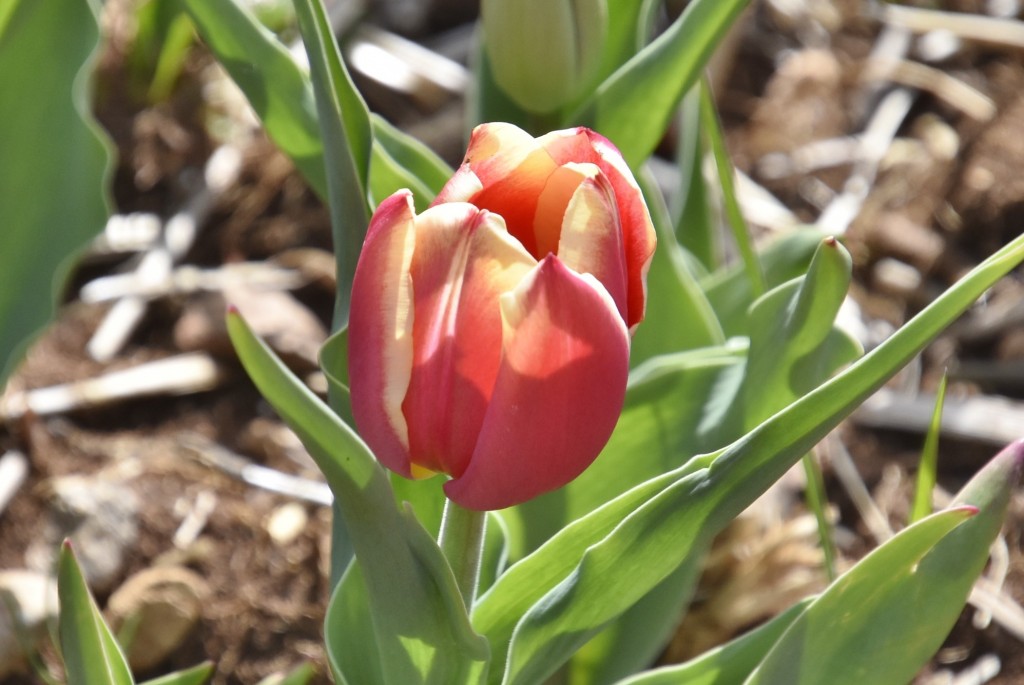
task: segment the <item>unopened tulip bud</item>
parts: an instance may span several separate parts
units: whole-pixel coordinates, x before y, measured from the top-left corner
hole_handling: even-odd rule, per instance
[[[483,0],[481,7],[486,49],[494,79],[513,101],[527,111],[539,113],[551,112],[572,101],[592,87],[598,75],[608,28],[607,0]]]

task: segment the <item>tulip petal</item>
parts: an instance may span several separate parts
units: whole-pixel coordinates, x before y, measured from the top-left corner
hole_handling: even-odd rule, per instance
[[[586,179],[601,173],[596,165],[570,163],[557,168],[550,174],[538,198],[533,225],[538,257],[543,257],[550,253],[557,255],[564,216],[570,201],[582,182]]]
[[[528,252],[538,258],[545,256],[538,253],[533,227],[538,199],[549,177],[556,167],[550,156],[531,135],[511,124],[501,123],[491,123],[478,125],[473,131],[464,164],[468,165],[481,186],[481,190],[466,197],[466,189],[470,187],[461,169],[443,189],[434,205],[454,199],[469,201],[481,209],[487,209],[503,216],[508,232],[520,241]]]
[[[588,162],[597,165],[608,179],[614,192],[623,236],[628,284],[627,295],[628,310],[627,323],[632,330],[643,319],[646,303],[646,277],[656,244],[655,231],[641,191],[629,168],[614,145],[606,138],[586,128],[580,128],[551,132],[537,139],[537,143],[549,153],[556,164],[561,165],[573,162]]]
[[[483,186],[479,178],[468,163],[463,163],[448,182],[444,186],[431,204],[431,206],[453,202],[469,202],[475,194],[482,190]]]
[[[462,474],[472,455],[497,376],[501,358],[502,326],[499,297],[515,287],[537,263],[507,232],[500,216],[464,203],[449,203],[428,209],[416,219],[415,249],[409,270],[413,286],[414,344],[411,377],[402,407],[408,426],[410,452],[418,466],[455,475]]]
[[[503,354],[491,401],[473,457],[464,473],[444,485],[445,493],[456,503],[471,509],[487,510],[509,507],[566,484],[590,465],[608,440],[621,412],[628,372],[629,334],[609,294],[593,276],[576,274],[553,255],[544,259],[515,290],[502,297]]]
[[[402,189],[380,203],[371,221],[354,277],[349,330],[350,387],[354,418],[362,436],[380,461],[388,468],[407,477],[411,477],[408,429],[401,407],[411,378],[413,354],[412,284],[409,275],[415,240],[415,217],[411,192]]]
[[[627,275],[620,223],[616,209],[614,192],[605,176],[594,167],[595,173],[587,178],[576,188],[566,208],[561,228],[557,254],[564,264],[578,273],[588,273],[596,277],[609,292],[622,318],[626,321],[627,311]],[[565,165],[562,169],[572,166],[589,167],[593,165]]]

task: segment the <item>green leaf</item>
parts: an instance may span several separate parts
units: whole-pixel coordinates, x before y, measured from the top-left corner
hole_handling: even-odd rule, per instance
[[[620,68],[600,86],[594,96],[571,120],[583,121],[613,141],[631,166],[635,168],[655,149],[685,93],[695,84],[700,73],[718,42],[749,0],[694,0],[664,33]]]
[[[843,364],[851,361],[860,355],[860,344],[834,327],[833,323],[848,290],[852,274],[852,261],[848,253],[835,238],[826,238],[819,245],[806,275],[777,287],[753,304],[749,316],[750,345],[743,389],[743,425],[747,431],[817,386]]]
[[[309,74],[297,65],[289,52],[274,35],[260,24],[250,10],[235,0],[211,3],[203,0],[178,0],[183,3],[204,41],[245,94],[273,141],[291,158],[312,188],[325,202],[330,199],[316,100]],[[377,115],[370,115],[373,134],[367,183],[373,197],[379,200],[404,187],[413,190],[418,209],[422,210],[430,202],[452,173],[451,169],[423,144],[394,127]],[[358,110],[359,102],[351,97],[344,102]],[[362,135],[361,121],[352,124],[357,134]]]
[[[694,412],[685,418],[702,420],[676,426],[677,431],[698,438],[690,446],[716,447],[741,435],[744,418],[753,426],[801,396],[859,354],[859,347],[832,329],[832,322],[845,296],[851,273],[849,254],[834,240],[823,241],[806,277],[787,283],[756,302],[751,311],[752,340],[740,387],[721,382],[728,374],[716,375],[716,383],[697,397],[702,406],[733,399],[732,412],[742,414],[734,419],[727,414],[715,421],[714,415]],[[601,658],[590,649],[591,672],[603,674],[601,678],[590,678],[590,682],[607,682],[632,672],[649,662],[664,645],[689,595],[704,550],[698,545],[677,573],[683,579],[661,581],[656,592],[643,598],[612,626],[617,638],[602,636],[609,645]],[[659,453],[657,445],[646,448],[624,451],[616,473],[598,470],[583,476],[589,480],[569,487],[588,486],[595,492],[609,494],[594,478],[624,486],[634,484],[636,454]],[[677,465],[666,460],[658,471],[641,470],[639,474],[650,478]],[[693,394],[695,384],[681,379],[680,386]],[[692,454],[696,449],[671,453],[678,460],[679,454]]]
[[[1024,441],[1008,446],[966,485],[949,509],[916,522],[870,554],[826,590],[793,623],[746,682],[751,685],[783,682],[804,685],[826,682],[837,685],[871,683],[899,685],[908,681],[940,646],[960,614],[972,586],[988,559],[988,550],[1000,528],[1012,493],[1024,465]]]
[[[241,362],[257,387],[290,427],[295,431],[324,474],[335,496],[336,510],[343,515],[348,537],[363,569],[385,681],[396,684],[477,682],[486,668],[487,646],[471,627],[454,578],[437,545],[408,508],[397,508],[388,476],[359,437],[289,371],[251,331],[236,311],[228,314],[228,330]],[[329,651],[342,647],[333,641],[327,645]],[[335,640],[346,640],[347,636],[337,635]]]
[[[600,71],[602,78],[609,76],[623,64],[635,55],[644,44],[650,28],[644,21],[643,5],[650,4],[647,0],[615,0],[607,4],[608,20],[608,31],[603,52],[603,59]]]
[[[209,1],[205,0],[179,0],[191,18],[200,36],[245,95],[262,122],[269,136],[282,151],[291,158],[312,189],[324,200],[330,197],[315,99],[308,75],[300,69],[288,51],[269,30],[262,26],[246,6],[236,0]]]
[[[658,236],[659,243],[654,255],[648,276],[648,298],[645,319],[636,330],[631,345],[631,365],[635,366],[656,355],[718,345],[724,342],[724,334],[712,308],[686,263],[682,250],[676,241],[672,224],[662,196],[648,170],[643,169],[639,178]]]
[[[576,653],[569,665],[571,681],[602,685],[616,681],[653,663],[676,631],[681,617],[692,596],[703,569],[704,554],[690,554],[688,560]]]
[[[373,615],[369,602],[368,591],[359,562],[353,560],[335,587],[328,605],[325,618],[324,635],[328,660],[334,679],[338,685],[374,685],[386,682],[382,671],[383,657],[374,631],[361,628],[374,625]]]
[[[328,383],[331,408],[349,425],[354,425],[349,388],[347,328],[343,328],[329,337],[319,351],[319,361]]]
[[[42,327],[53,315],[57,292],[64,286],[74,252],[103,228],[108,212],[106,193],[111,154],[90,113],[88,68],[99,41],[95,2],[83,0],[68,3],[7,0],[0,9],[0,104],[0,146],[5,172],[0,174],[0,223],[3,227],[3,246],[0,256],[0,389],[21,353],[29,336]]]
[[[717,316],[727,337],[749,335],[748,309],[755,298],[749,281],[741,265],[735,265],[720,270],[701,280],[700,284]],[[818,230],[809,228],[786,233],[768,244],[758,256],[765,274],[767,287],[772,288],[805,274],[813,255],[825,236]]]
[[[201,685],[207,682],[214,673],[215,667],[212,662],[205,662],[194,667],[155,678],[144,682],[140,685]]]
[[[756,629],[719,647],[712,649],[689,661],[678,665],[664,667],[636,675],[621,681],[616,685],[732,685],[741,683],[749,675],[788,627],[810,603],[809,599],[800,602]]]
[[[309,61],[311,80],[315,96],[327,174],[328,194],[337,271],[337,290],[334,330],[347,326],[353,277],[372,209],[369,203],[368,189],[373,135],[368,109],[347,71],[321,0],[294,0],[298,22]]]
[[[504,683],[531,683],[541,681],[608,623],[624,612],[694,554],[701,553],[712,538],[867,397],[876,390],[989,287],[1024,259],[1024,239],[1022,235],[970,272],[891,337],[855,364],[776,414],[741,439],[714,454],[695,457],[676,470],[645,482],[574,522],[531,555],[511,567],[474,608],[474,625],[490,639],[495,655],[502,654],[510,637]]]
[[[749,231],[738,202],[734,181],[734,169],[725,146],[724,138],[709,84],[706,78],[700,82],[700,115],[701,129],[705,133],[716,164],[718,182],[721,188],[725,215],[730,228],[752,291],[756,298],[766,291],[765,279],[759,262],[755,253]]]
[[[130,685],[134,683],[126,660],[104,620],[89,590],[69,542],[65,540],[60,553],[58,571],[58,593],[60,605],[59,630],[62,656],[68,685]]]
[[[380,116],[373,113],[374,151],[370,169],[370,185],[376,203],[402,188],[408,188],[413,191],[417,212],[426,209],[454,172],[441,158],[419,141],[397,129]]]
[[[915,492],[909,522],[913,523],[932,513],[932,495],[937,479],[938,444],[941,427],[941,421],[947,385],[948,374],[944,373],[936,394],[936,403],[922,450],[921,458],[916,481]]]

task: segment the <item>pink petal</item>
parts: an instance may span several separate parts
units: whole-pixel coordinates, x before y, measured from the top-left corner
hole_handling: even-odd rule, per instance
[[[516,286],[536,263],[508,233],[500,217],[465,203],[449,203],[429,208],[416,219],[416,245],[409,271],[413,286],[414,310],[412,371],[402,409],[408,423],[409,446],[413,461],[422,467],[455,475],[461,474],[471,458],[497,376],[501,355],[502,328],[499,297]]]
[[[468,163],[463,163],[434,199],[431,206],[452,202],[469,202],[483,187],[482,183]]]
[[[384,200],[373,215],[354,277],[349,332],[350,387],[354,418],[362,436],[382,464],[400,474],[411,478],[408,429],[401,407],[411,377],[413,353],[412,324],[412,286],[408,273],[413,254],[415,217],[411,193],[403,189]]]
[[[590,465],[608,440],[621,412],[628,370],[629,334],[609,295],[593,276],[576,274],[553,256],[548,256],[514,290],[502,298],[503,354],[495,387],[475,451],[466,471],[444,485],[447,496],[464,507],[485,510],[510,507],[568,483]]]
[[[627,165],[614,145],[604,137],[586,128],[581,127],[550,133],[537,139],[537,143],[543,147],[559,165],[571,162],[588,162],[597,165],[609,180],[615,195],[622,232],[626,259],[628,316],[626,321],[632,330],[643,319],[646,303],[646,277],[656,244],[656,237],[653,225],[640,189]]]
[[[593,167],[594,173],[582,181],[573,194],[565,210],[557,253],[563,263],[577,273],[588,273],[596,277],[609,292],[624,321],[627,315],[627,275],[621,228],[615,203],[615,195],[606,177],[592,165],[565,165],[562,169],[573,167]]]
[[[548,154],[534,138],[514,125],[502,123],[491,123],[477,126],[471,138],[464,165],[468,165],[482,186],[479,192],[467,197],[464,192],[468,184],[461,169],[442,190],[435,203],[452,198],[468,201],[479,207],[499,214],[504,218],[508,231],[520,241],[529,253],[539,258],[545,256],[538,253],[533,230],[533,224],[538,198],[548,178],[556,166]]]

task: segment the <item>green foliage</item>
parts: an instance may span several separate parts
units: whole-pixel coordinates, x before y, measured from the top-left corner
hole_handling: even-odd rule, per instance
[[[639,178],[658,236],[659,246],[654,255],[648,275],[648,301],[644,324],[635,331],[631,348],[631,367],[656,355],[719,345],[724,342],[724,335],[717,317],[688,264],[683,250],[676,242],[670,217],[661,194],[646,170]]]
[[[125,657],[102,617],[88,588],[69,542],[65,542],[61,550],[58,571],[58,592],[60,603],[59,630],[61,651],[65,667],[68,685],[135,685]]]
[[[486,668],[487,645],[473,632],[452,573],[429,533],[415,517],[411,508],[396,506],[388,476],[356,434],[294,376],[251,331],[237,312],[228,316],[229,333],[242,362],[253,381],[286,422],[294,429],[326,476],[361,568],[372,614],[384,683],[473,683]],[[334,652],[344,650],[351,635],[328,632],[328,648],[334,663],[339,663]],[[328,613],[335,612],[334,603],[341,594],[337,592]]]
[[[700,94],[699,103],[701,129],[705,132],[714,158],[717,171],[717,178],[722,190],[724,210],[743,264],[751,289],[755,296],[759,296],[766,291],[765,280],[744,218],[740,209],[734,182],[734,170],[726,149],[724,139],[710,87],[705,78],[699,85]]]
[[[268,135],[293,161],[311,187],[322,198],[328,198],[328,185],[318,122],[315,98],[308,78],[295,63],[288,51],[269,30],[263,27],[244,5],[236,1],[210,2],[203,0],[179,0],[193,22],[200,36],[245,95],[262,122]]]
[[[663,34],[635,55],[601,84],[591,99],[584,104],[578,114],[567,119],[585,122],[614,142],[631,165],[636,166],[652,153],[686,92],[694,85],[717,43],[749,0],[695,0]]]
[[[988,550],[999,531],[1009,499],[1024,464],[1024,445],[1018,441],[1004,450],[963,489],[950,509],[920,520],[871,553],[810,604],[789,627],[746,682],[750,685],[782,682],[805,685],[828,681],[840,685],[868,682],[897,685],[907,682],[939,647],[956,620],[974,582],[988,560]]]
[[[298,21],[310,66],[311,80],[315,95],[328,185],[328,196],[337,269],[338,293],[335,304],[335,329],[347,326],[351,287],[360,250],[372,209],[368,188],[372,144],[373,140],[369,113],[344,64],[321,0],[296,0],[295,4]]]
[[[624,679],[616,685],[730,685],[743,683],[782,634],[804,610],[811,600],[807,599],[796,604],[760,627],[722,646],[712,649],[689,661],[679,665],[659,668]]]
[[[53,314],[56,295],[64,284],[72,254],[103,227],[108,212],[106,193],[110,154],[90,115],[89,74],[81,69],[97,48],[99,38],[95,3],[82,0],[67,3],[7,0],[0,7],[0,100],[0,147],[5,171],[0,176],[0,222],[3,226],[3,244],[0,259],[0,388],[29,336],[40,329]]]
[[[932,494],[934,490],[937,478],[938,444],[941,428],[941,421],[947,385],[947,374],[944,373],[936,394],[936,402],[923,447],[916,481],[915,492],[909,522],[913,523],[932,513]]]

